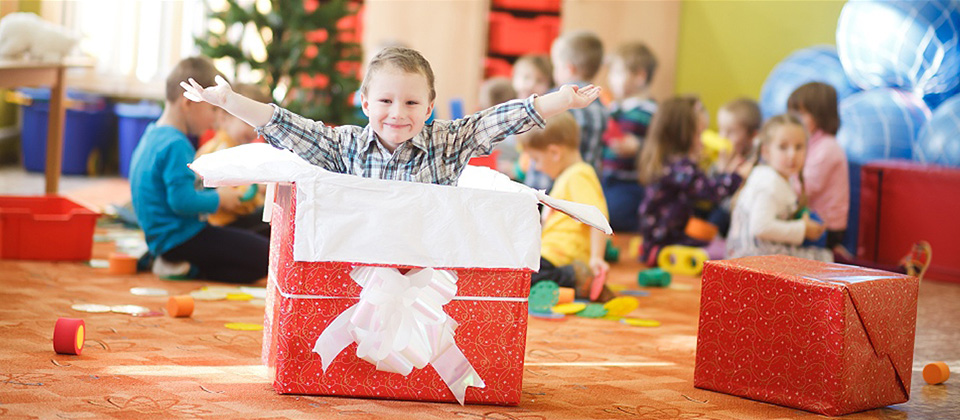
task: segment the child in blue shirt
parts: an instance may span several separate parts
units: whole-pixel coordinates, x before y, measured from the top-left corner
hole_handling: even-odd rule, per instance
[[[201,218],[220,209],[230,211],[240,207],[240,192],[231,188],[212,190],[196,190],[195,175],[187,166],[194,158],[196,151],[187,136],[196,136],[213,127],[218,110],[209,104],[193,102],[183,97],[177,82],[189,78],[211,83],[219,74],[209,59],[195,57],[181,60],[168,76],[166,84],[166,106],[160,118],[146,129],[132,156],[130,178],[133,207],[151,253],[167,262],[174,263],[187,262],[199,277],[215,281],[251,283],[267,275],[269,245],[268,240],[251,232],[232,228],[211,226]]]

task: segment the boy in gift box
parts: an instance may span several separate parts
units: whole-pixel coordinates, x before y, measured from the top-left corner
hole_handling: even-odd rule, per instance
[[[568,113],[562,113],[547,119],[544,129],[534,129],[517,137],[518,142],[538,168],[554,181],[549,195],[556,198],[594,206],[607,216],[607,207],[599,179],[593,167],[584,161],[579,150],[580,130],[573,116]],[[609,269],[609,265],[604,260],[606,238],[603,233],[575,220],[567,215],[548,209],[545,214],[542,234],[540,271],[530,276],[533,283],[545,280],[555,281],[562,287],[574,288],[578,297],[587,299],[592,281],[596,275]],[[598,299],[605,302],[614,296],[605,286]]]
[[[333,172],[360,175],[366,177],[454,185],[471,156],[490,154],[494,145],[509,135],[520,133],[543,124],[543,119],[572,108],[584,108],[599,96],[599,87],[567,85],[552,94],[511,101],[457,120],[425,123],[433,110],[436,95],[432,70],[426,59],[415,50],[401,47],[389,47],[379,52],[370,62],[361,87],[361,105],[370,122],[366,127],[346,126],[332,127],[297,115],[275,105],[258,102],[235,93],[222,78],[217,78],[217,85],[205,88],[194,80],[180,85],[185,89],[184,96],[198,102],[205,101],[220,107],[250,124],[273,146],[294,151],[306,160]]]
[[[196,103],[183,97],[178,83],[185,78],[196,79],[206,83],[222,78],[209,59],[194,56],[180,61],[166,79],[166,105],[160,118],[146,129],[132,156],[130,175],[132,203],[151,254],[158,257],[154,271],[161,275],[194,275],[210,280],[245,283],[253,282],[267,275],[269,244],[267,239],[251,232],[233,228],[213,226],[202,220],[200,216],[222,210],[233,211],[240,207],[241,192],[229,187],[213,190],[198,190],[195,186],[196,176],[187,166],[194,158],[196,152],[188,136],[197,136],[215,126],[218,109],[206,103]]]

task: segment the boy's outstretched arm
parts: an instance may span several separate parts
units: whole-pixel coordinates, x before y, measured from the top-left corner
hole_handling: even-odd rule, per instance
[[[539,97],[535,98],[534,103],[534,107],[539,114],[545,119],[570,109],[583,108],[587,106],[599,97],[600,87],[593,85],[588,85],[581,88],[575,85],[562,85],[559,90]]]
[[[245,97],[233,91],[228,82],[220,76],[216,76],[217,85],[205,88],[201,86],[190,77],[189,84],[181,81],[180,85],[185,89],[183,95],[187,98],[196,102],[201,102],[205,101],[223,109],[254,127],[265,126],[270,120],[274,111],[272,106]]]

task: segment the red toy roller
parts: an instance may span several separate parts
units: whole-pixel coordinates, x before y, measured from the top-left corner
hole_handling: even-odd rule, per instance
[[[53,344],[55,352],[59,354],[63,354],[80,355],[82,350],[85,337],[85,324],[82,319],[70,318],[58,318],[55,327],[53,337]]]

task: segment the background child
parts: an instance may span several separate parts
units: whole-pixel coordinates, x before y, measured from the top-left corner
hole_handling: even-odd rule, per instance
[[[604,136],[605,148],[603,152],[601,181],[610,211],[610,225],[616,231],[636,232],[639,228],[637,210],[644,196],[644,189],[637,181],[636,164],[641,145],[657,106],[649,94],[649,85],[657,66],[657,61],[651,50],[643,42],[632,42],[621,45],[614,54],[610,62],[608,81],[614,99],[609,108],[610,120]]]
[[[804,181],[802,185],[809,200],[808,206],[822,218],[827,231],[827,249],[840,248],[846,228],[849,205],[849,180],[847,159],[844,150],[835,139],[840,123],[837,107],[837,95],[835,89],[827,83],[813,82],[802,85],[789,96],[787,107],[789,112],[797,115],[809,134],[808,154],[803,171]],[[800,192],[801,184],[794,179],[794,189]]]
[[[540,95],[544,95],[554,88],[553,71],[549,56],[545,55],[532,54],[522,56],[514,63],[512,71],[512,85],[519,99],[524,99],[534,94]]]
[[[568,113],[561,113],[547,119],[544,129],[535,129],[518,136],[518,141],[540,169],[555,181],[549,195],[557,198],[595,206],[606,215],[606,206],[599,180],[593,167],[583,161],[579,151],[580,130],[574,118]],[[541,271],[532,275],[531,281],[535,283],[544,280],[556,281],[560,286],[575,288],[578,297],[584,298],[589,296],[590,284],[595,275],[610,268],[603,258],[606,240],[603,233],[575,220],[560,212],[548,210],[544,217],[541,247]],[[600,299],[604,301],[613,296],[608,290]]]
[[[265,189],[259,186],[242,186],[230,187],[238,190],[239,194],[244,195],[253,187],[257,191],[253,198],[242,202],[234,211],[220,210],[208,217],[206,221],[215,226],[228,226],[252,231],[269,239],[270,225],[261,220],[262,208],[264,203]],[[257,137],[256,131],[242,120],[221,110],[218,114],[218,130],[215,136],[201,146],[196,153],[196,157],[239,145],[253,142]],[[264,89],[257,85],[240,83],[235,85],[237,92],[252,99],[262,102],[271,102],[272,98]]]
[[[792,177],[799,176],[803,168],[806,153],[807,135],[802,123],[793,116],[779,115],[770,119],[763,127],[760,137],[760,154],[764,162],[752,170],[737,198],[733,214],[730,236],[727,242],[727,258],[750,256],[782,254],[823,261],[833,262],[832,253],[826,249],[800,246],[805,239],[815,240],[823,234],[824,226],[810,219],[808,212],[800,218],[794,217],[799,207],[799,200],[789,181]]]
[[[199,80],[203,83],[212,83],[216,77],[222,77],[209,60],[197,57],[181,60],[167,77],[165,109],[159,119],[148,127],[133,153],[130,174],[130,182],[133,207],[145,236],[150,252],[163,261],[174,263],[188,262],[201,278],[219,281],[249,283],[266,276],[268,263],[268,240],[251,232],[238,229],[211,226],[200,219],[201,215],[215,212],[219,209],[233,212],[239,205],[240,192],[232,188],[202,191],[195,188],[195,174],[186,166],[194,160],[195,150],[187,136],[197,136],[215,125],[217,109],[206,103],[196,103],[183,97],[178,83],[187,78]]]
[[[696,203],[705,201],[715,204],[720,200],[731,195],[741,183],[741,176],[733,173],[707,176],[698,167],[701,134],[706,125],[702,118],[703,107],[697,97],[686,96],[671,98],[662,104],[654,117],[642,150],[639,164],[639,181],[648,188],[640,209],[640,231],[643,237],[641,260],[651,265],[660,247],[675,244],[702,246],[706,244],[685,235],[684,230]]]
[[[490,154],[493,146],[508,135],[520,133],[543,124],[543,119],[571,108],[586,107],[599,96],[599,87],[564,86],[557,92],[539,97],[511,101],[455,121],[436,121],[430,125],[424,124],[433,109],[436,94],[432,69],[426,59],[415,50],[399,47],[389,47],[379,52],[370,63],[361,86],[362,107],[370,122],[366,127],[350,126],[329,127],[321,122],[309,120],[277,106],[261,103],[235,93],[223,79],[219,78],[216,86],[205,88],[191,79],[190,85],[183,82],[184,95],[195,101],[206,101],[219,106],[253,126],[275,147],[292,150],[306,160],[333,172],[360,175],[366,177],[454,185],[471,156]]]
[[[481,110],[493,107],[517,98],[517,94],[513,87],[511,79],[504,77],[494,77],[486,80],[481,84],[478,101]],[[514,136],[509,136],[493,148],[498,153],[497,160],[497,170],[507,175],[512,179],[516,179],[516,169],[520,153]]]
[[[738,166],[744,162],[754,162],[757,158],[754,143],[762,123],[762,115],[758,104],[754,100],[747,98],[738,98],[725,104],[719,109],[717,119],[719,135],[732,143],[732,150],[729,156],[722,156],[718,162],[718,167]],[[708,220],[718,228],[720,236],[726,237],[729,231],[732,208],[732,201],[728,198],[723,200],[710,214]]]
[[[551,60],[553,67],[553,79],[559,85],[573,84],[582,87],[589,85],[597,74],[602,63],[604,53],[602,43],[594,33],[587,31],[574,31],[562,35],[555,40],[551,47]],[[581,132],[580,150],[583,160],[599,171],[603,146],[602,139],[603,132],[606,130],[607,112],[599,100],[595,100],[582,109],[571,109],[571,113],[579,125]],[[525,184],[538,189],[547,189],[552,182],[532,164],[524,180]]]

